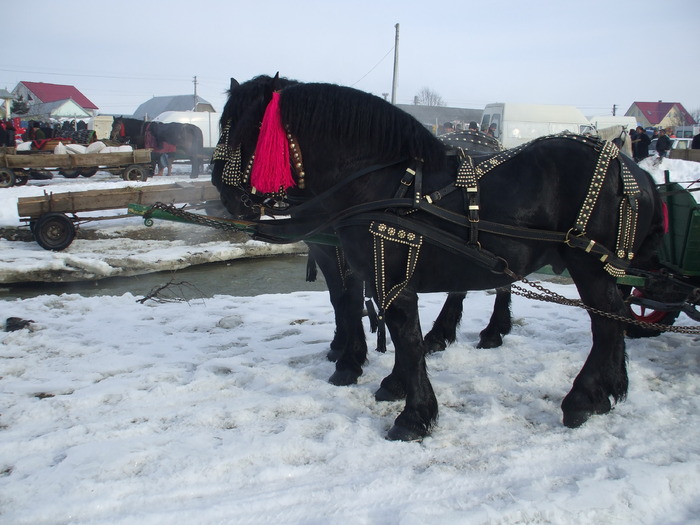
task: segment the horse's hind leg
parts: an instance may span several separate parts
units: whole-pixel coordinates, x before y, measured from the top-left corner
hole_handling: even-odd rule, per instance
[[[466,293],[449,293],[445,302],[429,333],[424,337],[425,346],[427,354],[445,350],[447,345],[453,343],[456,339],[456,329],[460,322],[463,311],[463,303]]]
[[[494,309],[488,325],[485,329],[480,332],[480,340],[476,348],[495,348],[501,346],[503,342],[502,336],[510,333],[512,326],[510,304],[511,306],[511,292],[510,285],[496,289],[496,296],[494,304]]]
[[[395,348],[395,364],[391,375],[382,382],[382,387],[386,387],[386,381],[392,381],[402,386],[406,393],[406,403],[404,409],[397,418],[387,437],[393,440],[413,441],[421,439],[427,435],[437,419],[438,411],[437,401],[427,374],[423,341],[419,320],[417,294],[404,290],[386,311],[386,320]]]
[[[625,323],[590,312],[593,345],[589,355],[583,367],[573,383],[573,387],[562,402],[563,424],[572,428],[582,425],[591,415],[607,413],[611,410],[611,398],[616,402],[624,399],[627,393],[628,382],[624,336],[624,327]],[[585,304],[600,310],[625,316],[624,304],[613,278],[606,274],[602,268],[595,272],[581,272],[569,266],[570,272],[577,286],[581,298]]]

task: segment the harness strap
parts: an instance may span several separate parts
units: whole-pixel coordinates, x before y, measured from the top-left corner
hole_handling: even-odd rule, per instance
[[[325,200],[361,177],[370,173],[384,169],[405,162],[405,158],[401,160],[372,165],[358,171],[349,177],[320,194],[302,204],[292,207],[289,211],[290,216],[296,218],[300,217],[319,207]]]
[[[385,328],[385,314],[386,310],[405,288],[412,277],[415,270],[423,241],[423,237],[415,233],[380,222],[372,221],[368,229],[374,237],[374,252],[375,290],[379,311],[377,315],[378,331],[378,351],[385,351],[386,347]],[[387,242],[399,243],[406,246],[408,250],[405,272],[403,279],[397,283],[390,282],[385,271],[385,250]]]
[[[594,208],[597,203],[600,192],[607,173],[608,167],[613,158],[617,158],[620,150],[610,142],[604,142],[600,149],[593,175],[591,179],[587,195],[582,205],[575,223],[575,229],[581,232],[585,232],[589,220]]]
[[[409,218],[387,213],[377,212],[370,212],[362,214],[355,215],[343,221],[337,225],[337,229],[352,226],[362,226],[373,221],[384,224],[391,224],[407,232],[411,232],[425,238],[427,242],[437,245],[457,255],[468,257],[483,267],[497,273],[501,273],[508,266],[504,260],[477,246],[465,244],[463,239],[430,224],[414,221]]]

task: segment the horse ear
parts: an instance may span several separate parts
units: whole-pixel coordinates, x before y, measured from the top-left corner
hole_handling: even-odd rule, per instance
[[[235,78],[231,77],[230,80],[230,90],[232,90],[240,85],[238,81]]]
[[[278,71],[272,81],[272,90],[275,91],[279,91],[281,88],[281,84],[279,75]]]

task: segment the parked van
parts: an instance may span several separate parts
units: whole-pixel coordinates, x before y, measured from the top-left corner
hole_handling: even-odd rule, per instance
[[[674,132],[677,138],[689,138],[691,139],[700,132],[700,126],[675,126]]]
[[[539,137],[567,131],[574,133],[580,133],[584,131],[586,126],[590,126],[589,120],[574,106],[493,103],[486,105],[482,116],[481,125],[482,132],[493,128],[494,136],[507,148],[514,147]]]
[[[153,120],[158,122],[169,123],[174,122],[194,124],[201,129],[203,136],[203,147],[206,149],[211,148],[215,148],[219,139],[219,127],[220,113],[187,111],[167,111],[160,114]]]

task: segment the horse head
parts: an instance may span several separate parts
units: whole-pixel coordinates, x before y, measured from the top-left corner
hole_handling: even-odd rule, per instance
[[[114,117],[112,127],[110,134],[110,140],[119,142],[124,135],[124,130],[123,117]]]
[[[299,83],[293,80],[280,78],[278,73],[275,77],[259,76],[241,84],[232,78],[228,93],[229,97],[223,110],[220,122],[220,138],[213,157],[212,182],[220,192],[222,202],[230,213],[237,218],[251,219],[259,216],[264,197],[255,193],[251,193],[250,176],[261,124],[266,110],[275,93]]]

